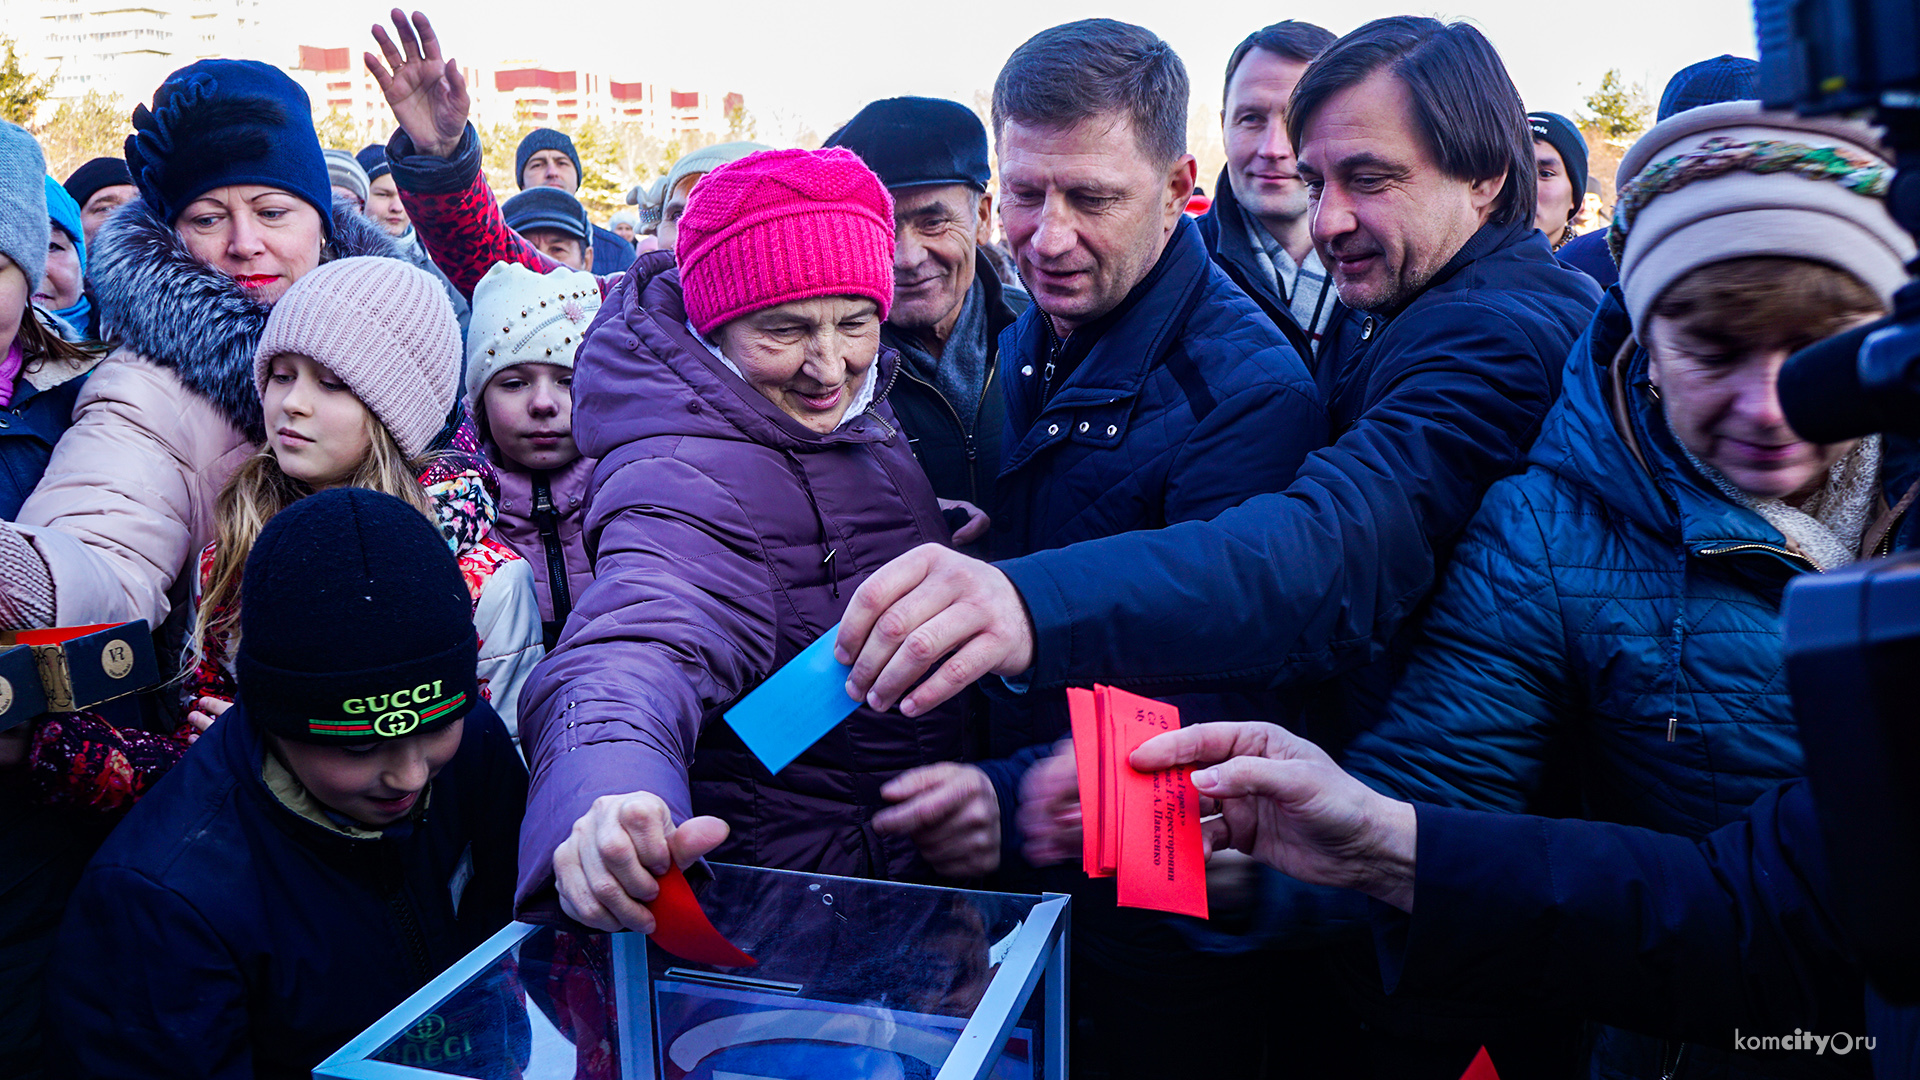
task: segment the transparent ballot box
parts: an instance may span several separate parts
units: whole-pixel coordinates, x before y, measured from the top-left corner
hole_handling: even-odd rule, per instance
[[[755,967],[718,967],[676,958],[642,935],[581,933],[514,922],[412,996],[314,1070],[321,1080],[403,1080],[450,1076],[489,1080],[985,1080],[1066,1080],[1068,898],[958,890],[714,864],[693,890],[716,929],[759,961]]]

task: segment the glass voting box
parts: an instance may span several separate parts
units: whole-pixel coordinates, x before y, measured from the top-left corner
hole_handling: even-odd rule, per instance
[[[515,922],[416,993],[314,1070],[321,1080],[415,1080],[451,1076],[487,1080],[954,1080],[1066,1080],[1068,898],[968,891],[714,864],[693,890],[716,929],[759,961],[753,968],[720,968],[676,958],[641,934],[584,934]]]

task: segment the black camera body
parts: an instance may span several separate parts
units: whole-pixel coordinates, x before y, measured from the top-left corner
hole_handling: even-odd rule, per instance
[[[1920,926],[1911,913],[1920,890],[1920,695],[1913,676],[1920,671],[1920,557],[1917,553],[1799,578],[1788,591],[1783,612],[1789,683],[1834,882],[1834,904],[1851,948],[1880,994],[1896,1002],[1920,1002]],[[1920,235],[1920,0],[1755,0],[1764,104],[1805,114],[1863,113],[1882,126],[1897,167],[1888,209],[1906,231]],[[1814,443],[1833,443],[1877,432],[1920,436],[1920,283],[1911,283],[1897,294],[1893,315],[1798,352],[1783,368],[1778,385],[1783,409],[1794,431]]]

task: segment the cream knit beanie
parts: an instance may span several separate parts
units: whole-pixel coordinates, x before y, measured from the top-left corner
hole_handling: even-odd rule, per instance
[[[542,363],[571,369],[581,340],[602,302],[597,278],[589,273],[561,268],[543,275],[519,264],[501,262],[493,266],[474,289],[467,352],[466,390],[470,409],[479,414],[478,399],[493,376],[506,367],[527,363]]]
[[[1892,172],[1873,130],[1856,121],[1763,111],[1756,101],[1736,101],[1700,107],[1673,116],[1647,132],[1626,154],[1617,173],[1620,191],[1609,241],[1618,263],[1625,301],[1635,327],[1643,329],[1652,305],[1668,287],[1693,270],[1732,258],[1783,255],[1828,264],[1849,272],[1886,300],[1908,279],[1903,265],[1915,255],[1914,239],[1893,220],[1885,205],[1885,191]]]
[[[460,392],[460,332],[451,306],[437,278],[403,261],[384,257],[353,257],[328,262],[304,276],[273,306],[256,352],[256,386],[264,393],[270,361],[279,354],[301,354],[326,366],[342,380],[381,422],[410,457],[424,453],[444,424]]]

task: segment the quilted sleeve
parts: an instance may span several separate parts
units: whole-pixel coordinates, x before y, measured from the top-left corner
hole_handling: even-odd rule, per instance
[[[552,894],[552,853],[599,796],[650,791],[666,802],[676,822],[692,815],[688,770],[706,716],[772,672],[776,646],[775,606],[778,588],[751,513],[698,465],[670,457],[615,463],[595,491],[588,529],[597,552],[594,579],[580,597],[559,643],[535,672],[522,696],[519,720],[522,747],[531,765],[531,786],[521,838],[519,909]]]
[[[1286,490],[1255,496],[1212,517],[1072,544],[997,564],[1019,590],[1033,620],[1035,643],[1034,690],[1098,681],[1122,686],[1263,689],[1314,683],[1381,658],[1406,619],[1421,608],[1451,547],[1490,484],[1518,468],[1555,394],[1568,341],[1536,341],[1530,329],[1481,304],[1456,304],[1421,313],[1423,330],[1413,342],[1377,359],[1368,406],[1332,443],[1311,452]]]
[[[1449,807],[1520,812],[1528,809],[1568,707],[1568,657],[1554,574],[1538,513],[1527,497],[1528,476],[1496,484],[1463,537],[1414,644],[1412,659],[1383,720],[1351,743],[1344,766],[1371,785],[1402,798]]]
[[[470,124],[452,158],[438,158],[420,154],[403,131],[389,143],[389,160],[405,208],[433,262],[461,294],[469,299],[481,278],[498,262],[517,263],[544,275],[559,267],[509,228],[482,171],[480,144],[475,130]]]

